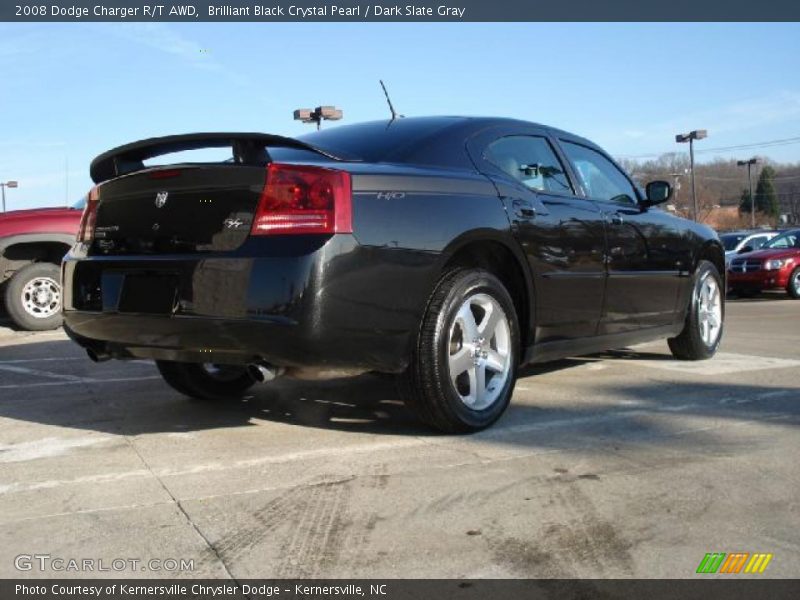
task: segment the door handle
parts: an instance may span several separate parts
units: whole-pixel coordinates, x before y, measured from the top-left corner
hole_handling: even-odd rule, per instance
[[[530,219],[536,217],[536,210],[530,202],[519,199],[513,199],[512,204],[513,210],[515,215],[520,218]]]
[[[604,215],[606,223],[616,225],[622,225],[624,222],[623,216],[618,212],[612,213],[605,213]]]

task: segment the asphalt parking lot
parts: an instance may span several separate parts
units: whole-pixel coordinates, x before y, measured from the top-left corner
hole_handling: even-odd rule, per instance
[[[6,321],[0,328],[0,577],[78,577],[88,573],[15,569],[16,556],[40,554],[67,559],[191,560],[193,570],[167,573],[138,566],[91,576],[292,577],[691,577],[706,552],[768,552],[775,555],[762,577],[795,577],[800,570],[800,375],[800,302],[769,296],[729,302],[725,336],[719,356],[702,364],[672,361],[665,342],[528,369],[518,384],[511,409],[493,429],[468,437],[441,436],[420,427],[399,401],[391,381],[374,376],[323,383],[284,381],[259,387],[244,402],[217,405],[190,401],[168,388],[148,361],[93,363],[59,331],[37,334],[12,331]]]

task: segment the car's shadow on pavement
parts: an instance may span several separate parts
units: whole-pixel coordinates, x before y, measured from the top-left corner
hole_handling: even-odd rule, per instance
[[[357,378],[317,382],[282,380],[254,388],[243,400],[215,403],[192,401],[163,384],[152,364],[111,362],[98,365],[82,359],[83,353],[69,341],[59,340],[0,347],[0,418],[129,436],[251,426],[264,421],[294,426],[382,435],[431,436],[440,435],[420,424],[400,399],[393,377],[368,374]],[[605,380],[595,388],[599,399],[562,402],[555,395],[552,377],[540,393],[512,403],[506,415],[495,426],[477,436],[507,444],[551,448],[572,448],[598,442],[605,444],[619,436],[651,444],[707,445],[715,440],[712,432],[682,435],[678,443],[674,434],[686,425],[674,423],[676,416],[699,415],[711,419],[800,424],[797,388],[696,381],[666,381],[646,377],[620,382]],[[671,360],[667,355],[623,350],[585,358],[564,360],[522,369],[519,386],[535,390],[537,376],[569,371],[606,357],[618,360]],[[51,376],[65,374],[63,382]],[[617,419],[624,427],[611,426]],[[40,358],[49,358],[49,362],[36,362]]]
[[[733,293],[728,293],[726,296],[726,302],[747,303],[774,302],[784,300],[792,300],[785,291],[768,291],[752,296],[740,296]]]

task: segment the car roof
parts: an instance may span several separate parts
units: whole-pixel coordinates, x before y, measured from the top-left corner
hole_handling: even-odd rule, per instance
[[[736,231],[725,232],[720,235],[725,236],[730,236],[734,235],[741,236],[747,236],[763,234],[778,233],[776,230],[738,230]]]
[[[423,117],[408,117],[364,122],[327,128],[300,136],[299,140],[334,153],[343,152],[369,162],[418,162],[436,164],[449,160],[452,166],[472,166],[465,152],[451,152],[456,148],[463,149],[465,141],[484,130],[495,128],[512,130],[517,129],[523,130],[540,129],[554,136],[571,140],[599,149],[596,144],[584,138],[550,126],[512,118],[471,116],[427,116]]]

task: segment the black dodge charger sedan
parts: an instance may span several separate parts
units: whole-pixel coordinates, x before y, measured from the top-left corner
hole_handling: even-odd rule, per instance
[[[296,138],[254,133],[202,133],[150,139],[112,149],[93,160],[90,173],[96,185],[90,192],[77,242],[63,262],[65,328],[94,360],[153,358],[167,383],[184,394],[203,399],[237,398],[253,385],[283,375],[300,378],[336,378],[370,371],[397,374],[406,400],[427,424],[447,432],[479,430],[495,422],[509,404],[519,366],[664,338],[678,360],[711,358],[721,341],[724,307],[724,251],[715,233],[707,227],[678,218],[656,207],[671,196],[668,182],[654,181],[643,190],[601,149],[586,139],[549,127],[516,120],[491,118],[434,117],[400,119],[337,127]],[[230,149],[230,157],[220,162],[194,162],[168,156],[206,148]]]

